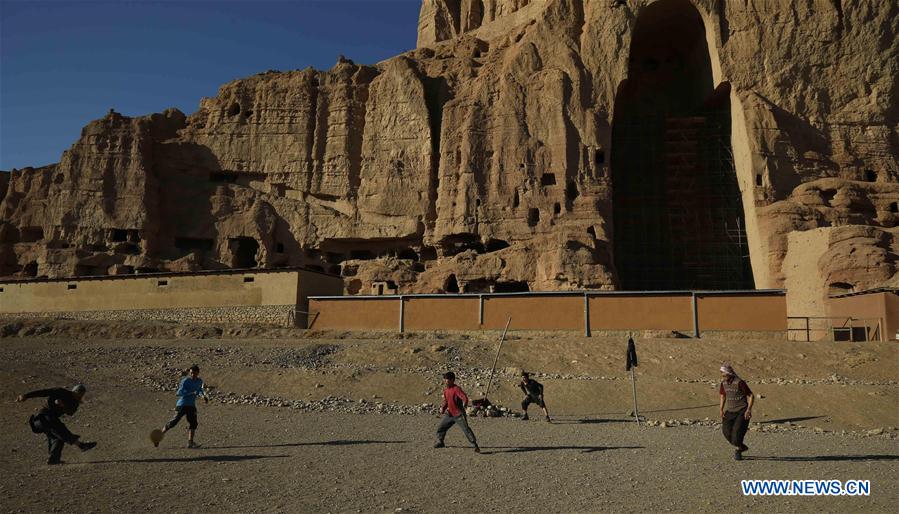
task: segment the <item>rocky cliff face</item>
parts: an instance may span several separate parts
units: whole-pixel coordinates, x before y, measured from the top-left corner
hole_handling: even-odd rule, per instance
[[[405,292],[621,289],[624,219],[613,214],[656,201],[614,196],[615,183],[628,180],[629,161],[641,158],[621,143],[628,113],[677,108],[678,98],[664,100],[651,90],[653,78],[694,66],[709,74],[708,84],[689,91],[728,116],[728,159],[739,190],[741,251],[748,251],[756,288],[783,287],[789,234],[823,227],[834,231],[818,269],[824,295],[832,283],[856,289],[897,283],[895,227],[899,221],[899,87],[897,81],[899,7],[890,2],[694,1],[422,0],[418,49],[370,67],[342,59],[329,71],[268,72],[227,84],[189,117],[175,110],[132,119],[113,113],[86,126],[80,139],[54,166],[13,171],[0,211],[0,275],[55,276],[234,267],[306,265],[345,276],[349,294],[368,293],[379,284]],[[695,24],[705,42],[674,56],[655,55],[666,46],[652,34],[682,30],[677,24]],[[665,139],[669,173],[676,153]],[[668,205],[676,195],[668,178]]]

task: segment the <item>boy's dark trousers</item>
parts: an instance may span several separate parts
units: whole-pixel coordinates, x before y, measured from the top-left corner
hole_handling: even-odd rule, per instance
[[[40,427],[47,438],[49,458],[48,456],[48,463],[53,464],[60,462],[62,451],[65,443],[74,444],[78,442],[79,436],[72,434],[59,418],[59,416],[48,409],[44,409],[37,416]]]
[[[743,441],[750,422],[745,417],[745,409],[735,412],[725,412],[722,422],[722,431],[726,439],[734,446],[739,448],[743,445]]]
[[[187,417],[190,430],[196,430],[198,425],[197,410],[195,406],[187,406],[185,405],[176,407],[176,414],[165,426],[167,431],[169,430],[178,424],[182,417]]]
[[[453,417],[448,411],[442,419],[437,430],[438,443],[443,443],[446,433],[454,424],[458,423],[461,429],[470,443],[477,446],[476,437],[468,425],[465,413]]]

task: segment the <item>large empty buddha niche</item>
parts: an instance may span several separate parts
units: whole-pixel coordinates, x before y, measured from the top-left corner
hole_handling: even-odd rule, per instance
[[[229,238],[229,244],[232,254],[232,268],[253,268],[257,266],[256,255],[259,248],[259,243],[254,239],[250,237]]]
[[[688,0],[662,0],[642,9],[636,24],[630,51],[628,78],[619,86],[614,112],[610,161],[613,184],[614,257],[622,290],[750,289],[754,287],[746,238],[743,208],[732,157],[729,83],[714,89],[710,57],[701,16]]]

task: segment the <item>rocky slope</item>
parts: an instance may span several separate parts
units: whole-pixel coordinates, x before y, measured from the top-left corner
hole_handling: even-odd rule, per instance
[[[0,276],[58,276],[237,267],[303,265],[345,275],[348,293],[368,293],[373,283],[383,282],[407,292],[622,288],[615,258],[614,178],[626,172],[612,144],[616,111],[624,118],[628,93],[647,105],[659,99],[639,93],[659,42],[637,34],[670,18],[704,29],[709,83],[702,86],[705,101],[718,101],[731,120],[730,149],[745,215],[745,233],[756,288],[784,286],[789,233],[825,228],[827,242],[817,272],[823,278],[822,296],[833,282],[856,290],[896,282],[899,159],[898,6],[889,2],[698,1],[674,0],[649,1],[511,0],[423,0],[417,49],[369,67],[341,58],[331,70],[271,71],[226,84],[189,116],[174,110],[133,119],[112,112],[84,128],[81,138],[53,166],[13,171],[0,207]]]

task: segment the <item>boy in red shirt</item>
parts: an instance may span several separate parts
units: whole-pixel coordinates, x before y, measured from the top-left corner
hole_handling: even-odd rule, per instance
[[[452,372],[448,372],[443,375],[445,387],[443,394],[443,400],[440,412],[443,416],[437,430],[437,442],[433,448],[443,448],[445,435],[451,426],[458,423],[469,442],[473,444],[475,453],[480,453],[480,449],[478,445],[474,434],[468,425],[465,410],[469,401],[467,396],[463,390],[455,384],[455,374]]]

